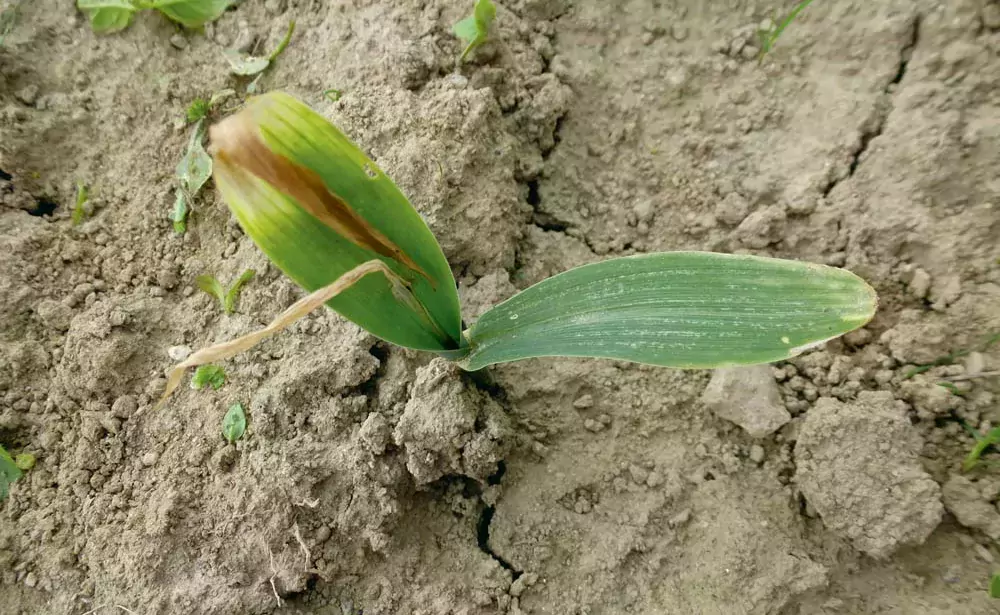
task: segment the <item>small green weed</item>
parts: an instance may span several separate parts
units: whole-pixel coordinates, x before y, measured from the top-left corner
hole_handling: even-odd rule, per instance
[[[170,217],[173,223],[174,231],[179,234],[186,232],[186,225],[191,205],[196,195],[208,180],[212,172],[212,159],[205,150],[202,142],[204,134],[204,119],[199,119],[196,123],[183,157],[176,169],[177,184],[175,204]]]
[[[918,374],[928,371],[934,367],[945,365],[951,365],[955,363],[957,359],[966,356],[974,351],[984,352],[1000,341],[1000,332],[992,335],[988,338],[977,348],[959,350],[939,358],[929,363],[919,365],[910,370],[904,375],[904,379],[908,379]]]
[[[216,278],[210,275],[204,275],[196,277],[196,284],[198,288],[211,295],[217,299],[226,314],[232,314],[234,311],[235,303],[243,286],[251,280],[255,275],[255,271],[251,269],[244,271],[228,290],[225,290]]]
[[[972,434],[976,441],[975,445],[963,461],[962,466],[963,472],[968,472],[981,463],[980,458],[987,450],[995,444],[1000,443],[1000,427],[993,428],[984,436],[977,430],[963,423],[963,427]]]
[[[233,0],[77,0],[77,8],[86,14],[90,20],[92,29],[97,33],[113,33],[124,29],[129,25],[134,14],[142,10],[152,9],[158,11],[170,19],[188,28],[198,28],[220,17],[231,4]]]
[[[241,404],[238,402],[231,405],[228,410],[223,419],[222,426],[222,434],[228,442],[233,443],[244,435],[246,428],[246,418],[244,410]]]
[[[782,20],[769,30],[760,30],[758,34],[760,38],[761,46],[759,60],[761,60],[772,50],[778,39],[787,27],[813,0],[803,0]]]
[[[332,102],[337,102],[342,96],[342,91],[338,89],[334,88],[329,88],[324,90],[322,95]]]
[[[226,100],[236,94],[235,90],[231,89],[225,89],[215,93],[207,100],[203,98],[199,97],[193,100],[187,108],[185,112],[185,119],[188,124],[192,124],[202,120],[208,119],[217,108]]]
[[[1,445],[0,447],[0,501],[6,498],[9,492],[9,485],[18,479],[22,476],[22,471],[18,466],[14,458],[13,459]]]
[[[1000,573],[994,573],[990,581],[989,589],[989,593],[990,597],[995,598],[1000,598]]]
[[[23,471],[28,471],[32,469],[36,462],[36,457],[30,453],[22,453],[15,456],[14,461],[16,466]]]
[[[75,202],[72,214],[72,222],[74,226],[81,224],[83,220],[87,215],[85,207],[84,207],[88,200],[89,195],[87,186],[81,181],[77,181],[77,190]]]
[[[276,48],[269,55],[261,57],[252,56],[244,56],[233,50],[227,50],[223,53],[230,65],[230,72],[235,75],[242,76],[257,76],[269,67],[288,46],[295,28],[295,22],[291,21],[285,35]]]
[[[474,7],[473,15],[463,19],[453,25],[453,33],[467,45],[457,61],[460,65],[473,50],[488,40],[489,29],[496,15],[496,8],[492,0],[477,0]]]
[[[213,390],[218,390],[225,384],[226,376],[224,369],[215,365],[209,364],[200,366],[196,369],[191,382],[191,389],[199,390],[207,386],[211,386]]]

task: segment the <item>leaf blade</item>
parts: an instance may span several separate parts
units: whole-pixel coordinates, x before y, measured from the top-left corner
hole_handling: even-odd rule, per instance
[[[236,402],[230,406],[227,412],[224,416],[222,426],[222,435],[228,442],[233,443],[244,435],[246,428],[246,418],[244,409],[240,403]]]
[[[218,19],[226,10],[232,2],[231,0],[155,0],[149,3],[150,8],[156,9],[172,20],[188,28],[196,28]]]
[[[93,32],[100,34],[108,34],[122,30],[128,26],[137,8],[128,0],[77,0],[77,8],[88,16]]]
[[[602,357],[679,368],[701,368],[770,362],[785,359],[810,347],[864,325],[873,316],[876,305],[875,292],[861,279],[846,271],[813,264],[758,257],[692,252],[671,252],[613,259],[573,269],[541,282],[490,310],[466,333],[473,349],[462,363],[466,369],[476,370],[491,364],[542,356]]]

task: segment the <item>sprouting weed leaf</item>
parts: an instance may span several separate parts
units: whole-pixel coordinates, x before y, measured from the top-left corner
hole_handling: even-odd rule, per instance
[[[488,38],[489,28],[496,15],[496,8],[492,0],[477,0],[474,9],[473,15],[463,19],[453,25],[453,33],[467,45],[458,59],[458,63],[463,62],[472,50],[486,42]]]
[[[764,56],[772,50],[778,39],[791,22],[796,18],[801,11],[811,4],[812,0],[803,0],[779,23],[769,30],[759,30],[758,34],[761,46],[759,60],[763,60]]]
[[[211,107],[209,101],[199,97],[194,100],[188,107],[186,110],[186,119],[188,123],[195,123],[207,117]]]
[[[264,57],[250,56],[243,56],[236,51],[232,50],[224,50],[224,55],[231,67],[231,73],[241,76],[254,76],[258,75],[268,68],[287,47],[291,39],[295,26],[295,22],[291,21],[285,35],[279,44],[271,53]]]
[[[982,343],[977,349],[964,349],[955,351],[947,355],[940,357],[929,363],[916,366],[908,371],[902,378],[908,379],[918,374],[926,372],[935,367],[945,365],[950,365],[955,363],[957,359],[968,355],[975,350],[980,352],[984,352],[1000,341],[1000,332],[993,334]]]
[[[233,314],[235,303],[243,286],[255,276],[255,271],[252,269],[248,269],[237,279],[225,295],[223,303],[226,314]]]
[[[237,402],[231,405],[228,410],[223,419],[222,428],[222,433],[224,437],[228,442],[233,443],[244,435],[246,428],[246,418],[244,410],[241,404]]]
[[[1000,573],[994,573],[992,576],[989,587],[989,593],[990,597],[995,598],[1000,598]]]
[[[22,471],[28,471],[32,469],[36,463],[36,457],[30,453],[21,453],[14,458],[14,462],[18,469]]]
[[[195,372],[191,382],[191,388],[198,390],[210,385],[214,390],[218,390],[225,384],[226,376],[224,369],[219,366],[209,364],[198,367]]]
[[[977,437],[976,443],[964,460],[962,466],[963,472],[969,472],[980,463],[980,458],[987,449],[995,444],[1000,443],[1000,426],[989,431],[985,436]]]
[[[0,501],[6,498],[9,492],[9,485],[18,479],[22,476],[22,472],[17,466],[15,461],[1,445],[0,448]]]
[[[334,88],[329,88],[323,91],[323,96],[332,102],[337,102],[342,96],[342,91],[338,89]]]
[[[175,233],[182,234],[186,232],[186,223],[189,210],[187,203],[187,198],[181,189],[177,187],[175,203],[170,216]]]
[[[203,291],[216,298],[226,314],[233,314],[235,303],[243,286],[253,278],[255,274],[254,269],[248,269],[242,273],[240,277],[235,281],[228,291],[223,288],[221,284],[214,276],[208,275],[201,275],[196,278],[196,285]]]
[[[966,396],[966,393],[960,389],[954,384],[950,382],[938,382],[938,385],[947,390],[954,395],[962,397]]]
[[[88,200],[88,190],[86,186],[82,181],[77,181],[77,191],[75,203],[72,213],[72,222],[74,226],[80,224],[86,216],[86,211],[84,206]]]
[[[130,0],[77,0],[77,8],[86,14],[90,20],[93,31],[100,34],[120,31],[128,26],[133,15],[138,9]]]
[[[196,284],[198,288],[216,298],[224,308],[225,303],[225,291],[221,285],[215,277],[210,275],[201,275],[196,278]]]

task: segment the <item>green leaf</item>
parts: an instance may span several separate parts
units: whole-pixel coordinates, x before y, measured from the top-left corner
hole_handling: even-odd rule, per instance
[[[230,73],[241,76],[253,76],[263,71],[270,65],[270,61],[267,57],[243,56],[238,52],[233,50],[224,50],[223,53],[230,65]]]
[[[244,410],[241,404],[237,402],[230,406],[223,419],[222,428],[222,433],[224,437],[228,442],[233,443],[244,435],[246,427],[246,418]]]
[[[212,160],[202,145],[203,127],[203,120],[198,120],[195,125],[184,155],[176,168],[176,174],[182,188],[192,199],[212,175]]]
[[[18,479],[22,476],[22,472],[17,466],[15,461],[1,445],[0,448],[0,501],[6,498],[9,492],[9,485]]]
[[[453,25],[453,34],[467,44],[480,36],[480,28],[475,17],[470,16],[461,20]]]
[[[580,267],[549,278],[489,310],[467,333],[472,351],[462,363],[466,369],[477,370],[491,364],[542,356],[603,357],[678,368],[703,368],[771,362],[786,359],[822,342],[862,326],[871,319],[877,306],[875,292],[861,279],[847,271],[814,264],[758,257],[696,252],[671,252],[620,258]]]
[[[151,0],[146,3],[149,8],[157,9],[172,20],[188,28],[195,28],[200,27],[219,18],[233,1],[231,0]]]
[[[210,364],[199,366],[196,370],[191,382],[191,388],[198,390],[210,385],[214,390],[219,390],[225,383],[226,377],[224,369],[218,366]]]
[[[458,297],[450,267],[429,228],[399,189],[363,152],[328,121],[288,94],[273,92],[256,98],[242,111],[211,128],[216,185],[246,232],[280,269],[309,292],[325,287],[356,267],[377,257],[407,283],[402,290],[383,275],[366,276],[326,304],[378,337],[401,346],[438,352],[458,349],[462,343]]]
[[[186,232],[186,223],[189,211],[187,202],[187,198],[182,190],[179,187],[176,191],[176,197],[174,206],[171,212],[170,219],[172,222],[175,233],[182,234]]]
[[[90,20],[93,31],[97,33],[111,33],[122,30],[128,26],[134,13],[137,9],[130,0],[77,0],[77,8],[86,14]]]
[[[453,33],[467,45],[459,58],[459,64],[463,61],[473,49],[486,42],[488,38],[489,28],[496,14],[496,8],[491,0],[477,0],[474,9],[473,15],[461,20],[453,25]]]
[[[72,214],[72,224],[75,226],[80,224],[86,216],[86,211],[84,207],[89,197],[87,186],[82,181],[78,181],[76,198]]]
[[[989,593],[990,597],[995,598],[1000,598],[1000,573],[996,573],[992,575],[989,587]]]
[[[195,280],[198,288],[210,295],[216,298],[220,305],[224,308],[226,299],[226,293],[218,280],[214,276],[208,275],[200,275]]]
[[[474,15],[481,31],[485,34],[495,17],[496,13],[496,8],[494,4],[491,0],[477,0],[474,9]]]
[[[224,311],[228,314],[232,314],[234,311],[235,303],[243,286],[255,276],[255,271],[252,269],[248,269],[238,278],[226,293],[223,302]]]
[[[28,471],[32,469],[36,463],[36,457],[30,453],[20,453],[14,458],[14,462],[17,468],[22,471]]]

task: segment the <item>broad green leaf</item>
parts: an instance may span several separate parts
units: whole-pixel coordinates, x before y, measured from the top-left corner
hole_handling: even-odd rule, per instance
[[[216,298],[220,305],[224,308],[225,302],[226,292],[219,281],[213,275],[206,275],[197,276],[195,281],[198,288],[204,292]]]
[[[203,125],[203,120],[199,120],[195,125],[184,155],[176,169],[176,174],[183,190],[187,193],[187,197],[194,197],[212,175],[212,160],[202,145]]]
[[[861,279],[847,271],[814,264],[768,258],[696,252],[671,252],[620,258],[576,268],[540,282],[487,312],[467,333],[472,350],[461,364],[471,371],[496,363],[541,356],[603,357],[678,368],[706,368],[780,361],[864,325],[875,315],[876,293]]]
[[[15,461],[1,445],[0,448],[0,502],[7,497],[9,490],[9,485],[18,479],[22,476],[22,472],[17,466]]]
[[[137,9],[130,0],[77,0],[77,8],[86,14],[90,20],[93,31],[97,33],[112,33],[123,29],[128,26],[134,13]]]
[[[368,275],[326,304],[378,337],[402,346],[439,352],[461,347],[459,303],[452,273],[440,247],[421,217],[389,178],[366,155],[327,120],[291,96],[276,92],[252,99],[246,109],[211,128],[216,185],[248,235],[280,269],[309,292],[328,286],[357,265],[378,258],[410,285],[405,294],[384,275]]]
[[[455,36],[462,40],[467,44],[478,37],[480,33],[480,29],[479,25],[474,17],[470,16],[461,20],[453,25],[453,32]]]
[[[1000,598],[1000,573],[994,573],[991,578],[989,589],[989,595],[993,598]]]
[[[223,419],[222,429],[222,433],[225,439],[231,443],[233,443],[244,435],[246,427],[246,418],[244,410],[241,404],[237,402],[230,406]]]
[[[477,0],[474,9],[474,13],[475,19],[478,23],[481,31],[485,34],[496,15],[496,8],[494,4],[491,0]]]
[[[172,20],[179,23],[188,28],[196,28],[218,19],[232,3],[232,0],[150,0],[145,3],[150,8],[157,9]]]

